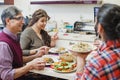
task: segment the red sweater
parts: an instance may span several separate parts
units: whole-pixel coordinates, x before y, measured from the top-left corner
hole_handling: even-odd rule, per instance
[[[0,41],[6,42],[10,47],[12,51],[14,56],[13,57],[13,61],[12,65],[13,69],[16,68],[22,67],[23,65],[22,52],[19,42],[20,41],[16,41],[14,40],[9,36],[3,32],[1,32],[0,35],[1,36],[3,37],[0,37]],[[17,80],[24,80],[20,78],[16,78],[18,79],[14,79]],[[1,79],[0,78],[0,80],[1,80]]]

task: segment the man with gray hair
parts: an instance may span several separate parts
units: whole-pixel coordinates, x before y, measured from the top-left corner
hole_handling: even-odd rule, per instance
[[[24,19],[22,14],[21,11],[14,6],[10,6],[12,7],[9,7],[2,12],[1,18],[4,25],[4,29],[3,30],[0,34],[0,52],[1,50],[0,55],[0,80],[26,80],[24,76],[28,71],[29,73],[29,70],[33,69],[37,69],[39,70],[44,69],[45,65],[45,63],[42,59],[38,58],[33,60],[29,62],[24,66],[23,65],[24,62],[26,62],[26,58],[22,56],[22,51],[20,46],[19,41],[17,37],[18,32],[21,32],[22,31],[22,27],[24,23]]]

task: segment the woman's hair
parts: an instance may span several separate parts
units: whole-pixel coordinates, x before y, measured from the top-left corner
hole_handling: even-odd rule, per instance
[[[45,17],[46,17],[48,21],[50,18],[46,12],[46,11],[42,9],[37,9],[39,10],[36,10],[33,14],[31,19],[28,25],[28,27],[30,27],[36,23],[40,18]]]
[[[97,25],[99,22],[102,26],[105,32],[105,34],[108,40],[114,40],[120,38],[120,6],[113,4],[104,4],[103,6],[102,4],[102,8],[101,6],[97,15]],[[97,30],[97,27],[96,28]]]
[[[46,17],[48,21],[50,18],[46,12],[46,11],[42,9],[37,9],[39,10],[36,10],[33,14],[31,19],[28,25],[28,27],[30,27],[36,23],[40,18],[45,17]],[[51,39],[51,38],[45,30],[41,30],[40,34],[42,35],[42,38],[45,44],[45,45],[50,47]]]
[[[4,10],[3,11],[1,15],[1,19],[3,23],[4,26],[6,26],[6,21],[5,20],[6,18],[10,18],[10,19],[14,17],[15,16],[16,16],[21,13],[21,10],[20,10],[14,6],[10,6],[12,7],[9,7]]]
[[[44,42],[45,46],[51,47],[50,42],[51,44],[51,36],[49,36],[47,32],[45,30],[41,30],[40,34],[42,35],[42,38]]]

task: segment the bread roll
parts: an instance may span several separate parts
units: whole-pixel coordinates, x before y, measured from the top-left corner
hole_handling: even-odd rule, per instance
[[[72,54],[66,53],[62,54],[60,54],[59,58],[60,56],[60,60],[68,62],[73,62],[74,58]]]

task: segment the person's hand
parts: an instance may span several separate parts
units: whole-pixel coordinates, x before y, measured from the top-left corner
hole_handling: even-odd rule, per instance
[[[46,64],[43,60],[42,58],[37,58],[27,63],[26,66],[27,66],[31,69],[30,70],[34,69],[39,70],[43,70],[45,68],[45,64]]]
[[[102,40],[96,39],[95,39],[93,44],[98,48],[102,42],[100,41]]]
[[[45,56],[45,50],[38,50],[36,54],[33,55],[37,58],[40,57],[42,57],[44,54]]]
[[[76,72],[83,72],[83,69],[85,65],[87,55],[88,57],[89,52],[87,53],[83,53],[71,52],[72,54],[76,56],[77,64],[77,68]]]
[[[58,38],[58,32],[56,33],[51,37],[53,41],[54,40],[57,40]]]
[[[50,48],[51,47],[43,46],[38,49],[40,50],[44,50],[44,53],[47,54]]]

